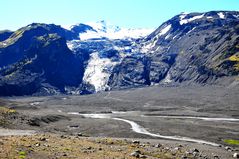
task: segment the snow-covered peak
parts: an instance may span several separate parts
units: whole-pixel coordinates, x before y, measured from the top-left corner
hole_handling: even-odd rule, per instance
[[[100,20],[102,21],[94,22],[89,22],[85,24],[88,25],[92,27],[95,31],[100,32],[106,32],[104,33],[111,32],[116,32],[120,30],[120,27],[118,26],[112,25],[111,23],[104,21],[106,20]]]
[[[122,28],[118,26],[113,25],[103,20],[102,21],[94,22],[89,22],[84,24],[87,25],[93,28],[94,29],[90,29],[85,32],[81,33],[79,33],[79,36],[81,40],[97,39],[101,38],[116,39],[124,39],[131,38],[135,39],[144,37],[148,35],[155,30],[153,29],[136,29]]]

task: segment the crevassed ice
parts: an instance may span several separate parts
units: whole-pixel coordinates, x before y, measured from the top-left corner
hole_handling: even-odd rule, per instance
[[[110,76],[110,73],[115,65],[118,63],[116,62],[112,62],[110,59],[106,58],[101,58],[98,56],[98,52],[94,52],[96,53],[92,53],[84,74],[83,81],[92,85],[95,87],[95,91],[97,92],[105,90],[109,87],[108,86],[107,84]]]
[[[186,15],[185,16],[183,15],[180,16],[181,20],[180,18],[180,25],[186,24],[193,21],[197,19],[203,18],[204,14],[196,16],[195,16],[191,18],[187,19],[184,19]]]

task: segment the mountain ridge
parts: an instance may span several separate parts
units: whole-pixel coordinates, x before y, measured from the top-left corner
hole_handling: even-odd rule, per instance
[[[232,78],[232,81],[237,81],[239,70],[239,12],[233,11],[213,11],[202,13],[184,13],[177,15],[165,22],[154,31],[143,38],[140,34],[134,38],[122,34],[121,38],[112,38],[107,35],[107,30],[114,30],[110,33],[120,32],[121,28],[117,27],[107,28],[106,22],[100,22],[98,27],[82,24],[75,25],[68,30],[53,24],[42,24],[34,23],[20,29],[15,32],[4,35],[5,40],[0,41],[0,95],[51,94],[57,94],[61,93],[72,94],[85,94],[111,90],[116,89],[140,87],[158,84],[174,85],[177,84],[215,84],[225,77]],[[100,32],[98,36],[87,36],[92,33],[96,34]],[[39,59],[39,55],[44,54],[43,59]],[[17,93],[14,89],[21,90]],[[80,36],[85,35],[86,39]],[[34,88],[31,86],[34,82]]]

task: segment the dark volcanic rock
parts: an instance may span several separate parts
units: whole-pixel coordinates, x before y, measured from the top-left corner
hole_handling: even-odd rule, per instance
[[[57,88],[62,92],[64,92],[65,86],[73,86],[78,87],[82,81],[83,71],[83,62],[81,57],[77,57],[70,51],[66,45],[66,42],[64,38],[62,38],[55,34],[47,34],[49,35],[40,36],[32,40],[33,41],[30,47],[24,52],[25,58],[16,62],[12,65],[4,67],[0,70],[0,95],[29,95],[35,93],[43,87],[45,82]]]
[[[238,75],[239,71],[238,66],[238,61],[239,43],[239,30],[238,32],[239,25],[238,12],[209,12],[207,13],[202,13],[182,14],[174,17],[162,25],[154,32],[143,41],[144,45],[151,45],[148,51],[154,59],[165,58],[164,60],[161,60],[154,70],[153,74],[158,75],[156,72],[160,72],[163,76],[156,81],[158,82],[166,77],[163,73],[167,73],[171,81],[175,82],[206,83],[212,83],[214,80],[223,76],[227,76]],[[174,55],[170,57],[167,59],[167,55]],[[219,17],[220,13],[225,17]]]
[[[13,33],[12,31],[6,30],[2,30],[4,31],[0,31],[0,42],[5,40],[9,38]]]
[[[122,62],[114,68],[113,73],[110,78],[109,83],[110,86],[113,87],[117,87],[121,88],[128,87],[135,87],[145,85],[150,85],[149,76],[149,66],[148,68],[149,62],[148,64],[149,60],[145,57],[137,56],[130,56],[125,58],[124,58]]]

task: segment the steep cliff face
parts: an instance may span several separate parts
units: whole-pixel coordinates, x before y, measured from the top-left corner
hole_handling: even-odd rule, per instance
[[[84,71],[82,58],[73,54],[68,48],[66,44],[66,40],[62,38],[56,34],[46,34],[46,35],[33,38],[31,44],[28,49],[24,53],[24,57],[18,59],[18,61],[6,66],[1,68],[0,73],[0,95],[28,95],[33,94],[37,92],[44,94],[53,94],[61,92],[63,93],[66,92],[65,86],[73,87],[77,87],[81,84]]]

